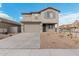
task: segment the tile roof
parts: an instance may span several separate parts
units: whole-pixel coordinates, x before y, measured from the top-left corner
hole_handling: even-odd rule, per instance
[[[0,22],[9,23],[17,25],[19,25],[21,24],[15,21],[10,20],[2,18],[0,18]]]

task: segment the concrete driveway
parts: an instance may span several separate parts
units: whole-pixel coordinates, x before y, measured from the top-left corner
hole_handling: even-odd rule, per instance
[[[21,34],[17,34],[11,37],[10,37],[0,40],[0,48],[40,48],[40,33],[19,33]]]

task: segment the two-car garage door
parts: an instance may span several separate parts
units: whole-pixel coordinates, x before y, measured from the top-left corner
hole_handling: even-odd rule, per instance
[[[24,32],[30,33],[33,32],[40,32],[41,31],[40,27],[40,23],[26,23],[24,26]]]

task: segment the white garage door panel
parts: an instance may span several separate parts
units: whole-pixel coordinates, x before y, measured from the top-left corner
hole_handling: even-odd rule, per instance
[[[25,32],[40,32],[40,24],[26,24],[24,28],[25,28]]]

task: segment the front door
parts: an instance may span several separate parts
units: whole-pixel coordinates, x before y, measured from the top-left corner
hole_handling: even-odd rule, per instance
[[[43,24],[43,32],[46,32],[46,24]]]

